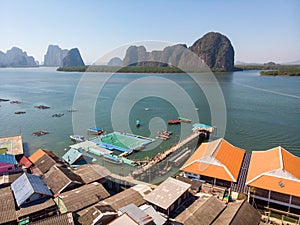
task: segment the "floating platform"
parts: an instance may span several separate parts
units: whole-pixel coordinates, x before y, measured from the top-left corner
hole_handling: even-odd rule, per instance
[[[144,137],[137,135],[119,132],[113,132],[93,139],[91,141],[95,143],[99,146],[110,150],[116,150],[129,153],[146,145],[149,144],[155,140],[145,137]]]
[[[198,132],[202,130],[207,131],[211,133],[215,130],[215,127],[205,124],[198,123],[194,123],[196,124],[193,124],[193,132]]]

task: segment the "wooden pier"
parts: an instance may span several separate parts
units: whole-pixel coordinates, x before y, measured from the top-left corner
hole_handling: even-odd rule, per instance
[[[170,148],[164,152],[163,153],[159,153],[148,162],[148,163],[133,171],[131,175],[134,177],[135,176],[137,176],[143,173],[158,163],[165,159],[171,154],[174,152],[178,151],[178,150],[186,145],[192,141],[199,138],[199,133],[193,133],[193,134],[182,141],[174,146]]]

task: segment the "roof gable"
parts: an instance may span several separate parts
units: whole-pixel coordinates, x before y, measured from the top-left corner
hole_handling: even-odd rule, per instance
[[[175,179],[170,177],[162,183],[154,190],[150,193],[145,196],[144,199],[149,202],[158,206],[166,210],[181,196],[191,187],[191,185]]]
[[[286,194],[291,195],[300,196],[300,158],[293,155],[286,150],[279,146],[275,148],[265,151],[259,152],[252,152],[252,155],[249,167],[246,183],[247,185],[264,189]]]
[[[62,158],[64,158],[62,159],[70,165],[75,164],[76,164],[76,161],[78,165],[82,164],[83,162],[87,163],[90,163],[96,160],[90,155],[89,154],[77,149],[72,148],[64,154]],[[79,162],[80,161],[82,162]]]
[[[42,157],[42,156],[46,154],[53,158],[54,159],[58,160],[59,159],[53,152],[46,150],[42,149],[38,149],[38,150],[34,152],[30,157],[29,155],[29,159],[32,163],[36,163],[36,161]]]
[[[282,156],[283,165],[283,169],[288,172],[295,177],[295,178],[300,179],[300,158],[295,156],[283,148],[281,148]]]
[[[226,206],[224,202],[222,202],[215,197],[213,196],[207,199],[203,198],[201,198],[197,199],[194,203],[185,210],[174,219],[182,224],[189,225],[199,224],[200,225],[211,224],[219,214],[223,211]]]
[[[247,177],[247,179],[246,183],[252,182],[250,181],[256,178],[264,173],[280,169],[282,168],[282,166],[279,153],[278,148],[274,148],[266,151],[253,151],[251,156]]]
[[[101,201],[101,204],[104,205],[108,205],[112,206],[115,210],[119,210],[120,208],[125,206],[131,203],[135,204],[135,205],[139,206],[146,203],[146,202],[141,194],[132,187],[121,192],[106,199]]]
[[[97,181],[107,177],[107,176],[111,174],[111,173],[107,168],[102,166],[98,164],[85,164],[77,167],[77,169],[73,172],[76,174],[79,176],[80,176],[84,183],[89,183]]]
[[[79,176],[78,176],[71,171],[67,168],[63,167],[53,166],[43,177],[46,183],[55,195],[56,194],[63,192],[71,183],[74,183],[81,184],[82,182]]]
[[[95,183],[88,184],[72,190],[62,193],[56,198],[56,202],[62,201],[64,205],[65,208],[62,212],[65,210],[71,212],[76,212],[80,210],[88,207],[110,196],[110,195],[106,190],[100,183],[94,182]]]
[[[19,164],[23,165],[27,168],[29,168],[32,164],[33,163],[29,160],[30,159],[25,156],[23,156],[19,162]]]
[[[132,203],[128,205],[121,208],[120,209],[121,212],[126,213],[136,222],[141,225],[147,224],[154,220],[153,219],[149,214],[148,214]]]
[[[41,194],[44,195],[52,196],[52,194],[45,183],[44,182],[40,177],[31,174],[25,173],[24,174],[15,180],[11,185],[16,201],[18,205],[18,206],[22,205],[29,197],[35,193]]]
[[[200,145],[200,146],[185,164],[181,169],[185,172],[187,172],[213,177],[220,179],[227,180],[232,182],[236,182],[239,174],[243,159],[245,154],[245,150],[236,147],[232,145],[224,139],[221,138],[214,141],[208,143],[204,143]]]

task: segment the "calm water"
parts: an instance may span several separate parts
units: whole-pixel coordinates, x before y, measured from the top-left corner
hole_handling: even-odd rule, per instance
[[[26,151],[30,154],[40,147],[51,150],[60,156],[64,155],[64,149],[73,143],[69,140],[69,135],[73,133],[72,113],[66,111],[72,108],[75,94],[82,96],[75,101],[75,106],[85,106],[84,110],[77,111],[77,120],[81,120],[76,130],[85,135],[85,127],[93,122],[90,115],[94,115],[97,126],[102,128],[109,132],[113,130],[126,131],[130,128],[132,133],[148,136],[155,137],[155,132],[161,129],[167,129],[175,132],[169,141],[155,143],[156,147],[148,147],[153,150],[138,153],[135,157],[143,157],[154,154],[176,143],[180,137],[185,137],[191,133],[192,124],[182,124],[183,131],[180,126],[167,126],[164,121],[176,118],[179,114],[180,104],[173,104],[168,101],[169,89],[162,89],[158,94],[148,94],[156,87],[169,80],[177,84],[189,95],[198,111],[193,108],[189,108],[193,113],[197,113],[201,122],[210,124],[210,110],[206,99],[200,88],[186,75],[180,74],[155,75],[159,78],[142,85],[134,84],[132,89],[128,85],[136,81],[141,77],[147,79],[154,75],[136,74],[117,74],[106,81],[106,74],[85,74],[89,79],[83,87],[78,89],[83,73],[69,73],[57,72],[52,68],[36,68],[34,69],[0,69],[0,98],[22,101],[22,104],[11,104],[7,102],[0,102],[0,137],[15,135],[22,133]],[[233,144],[248,151],[265,150],[280,145],[296,155],[300,156],[300,77],[260,77],[258,71],[247,71],[243,72],[225,73],[216,75],[224,95],[227,112],[227,125],[225,138]],[[45,130],[51,132],[45,136],[37,137],[33,136],[32,131]],[[51,109],[41,110],[33,107],[40,104],[49,105]],[[185,106],[186,101],[185,97],[179,97],[175,100]],[[136,119],[141,120],[142,126],[138,129],[134,127]],[[56,113],[64,113],[64,117],[56,118],[50,117]],[[27,111],[22,115],[15,115],[15,111]],[[145,95],[141,96],[141,90],[145,90]],[[124,113],[121,109],[130,108]],[[180,92],[174,91],[175,96]],[[98,96],[98,89],[102,89]]]

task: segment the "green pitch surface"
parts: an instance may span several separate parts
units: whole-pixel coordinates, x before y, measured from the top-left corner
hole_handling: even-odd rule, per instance
[[[138,137],[129,136],[121,134],[116,133],[112,133],[107,135],[101,139],[102,142],[107,144],[116,146],[122,148],[129,149],[133,149],[138,146],[145,144],[146,141],[142,139],[136,138]]]

